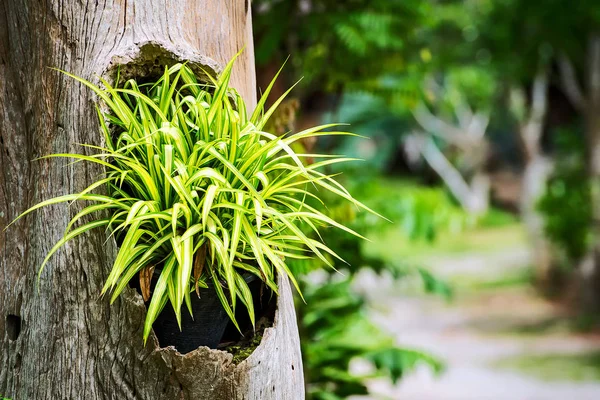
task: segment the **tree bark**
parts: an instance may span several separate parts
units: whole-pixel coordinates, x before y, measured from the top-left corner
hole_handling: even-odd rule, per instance
[[[511,109],[519,121],[518,133],[525,162],[522,183],[520,203],[520,213],[526,229],[532,252],[532,262],[535,269],[535,279],[538,287],[547,292],[553,291],[556,262],[552,247],[544,231],[544,217],[537,208],[538,202],[546,190],[546,186],[552,170],[552,160],[544,154],[541,141],[543,134],[543,129],[548,107],[549,72],[547,66],[541,66],[534,79],[528,104],[524,89],[517,87],[511,89]]]
[[[552,245],[546,236],[544,229],[544,216],[538,211],[537,206],[540,197],[544,194],[549,177],[552,170],[552,164],[550,160],[542,154],[538,153],[534,157],[527,159],[523,173],[522,186],[520,204],[520,211],[521,217],[526,229],[532,252],[531,256],[533,265],[535,269],[535,280],[539,288],[545,291],[553,291],[553,278],[555,270],[557,266],[555,256],[552,249]]]
[[[600,312],[600,32],[595,32],[589,35],[587,55],[586,93],[584,114],[586,122],[586,137],[588,144],[588,152],[587,156],[590,181],[592,212],[591,230],[592,236],[592,245],[591,254],[585,258],[580,267],[580,286],[579,290],[581,304],[584,311],[590,313]]]
[[[80,205],[47,207],[25,218],[0,234],[0,394],[14,399],[298,399],[305,398],[298,334],[290,287],[286,279],[280,279],[280,294],[274,326],[266,330],[260,346],[244,362],[234,365],[230,353],[202,348],[182,356],[172,348],[160,348],[153,334],[144,348],[141,335],[146,312],[140,296],[130,288],[111,306],[98,296],[116,253],[116,246],[99,230],[67,244],[54,256],[36,286],[37,269],[50,247],[61,237],[67,221],[81,209]],[[137,0],[121,1],[60,1],[44,2],[0,0],[0,229],[33,204],[52,197],[79,191],[104,172],[94,166],[56,160],[31,160],[50,153],[79,152],[78,143],[102,144],[90,91],[50,67],[55,67],[97,82],[100,75],[109,78],[120,64],[124,74],[147,75],[163,64],[186,60],[198,70],[216,73],[232,56],[245,47],[234,68],[232,82],[251,108],[256,103],[250,0],[205,0],[166,2]]]

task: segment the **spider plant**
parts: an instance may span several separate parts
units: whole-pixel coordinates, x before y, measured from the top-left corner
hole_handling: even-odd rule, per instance
[[[373,212],[352,197],[346,189],[321,170],[325,166],[352,160],[335,156],[295,153],[290,146],[295,142],[313,136],[350,134],[331,130],[334,125],[317,126],[291,135],[277,136],[262,129],[289,90],[267,110],[265,103],[276,76],[250,115],[242,98],[229,84],[234,57],[217,79],[209,77],[202,82],[185,63],[168,67],[154,83],[140,83],[132,79],[119,86],[101,79],[102,87],[65,72],[69,76],[90,88],[108,108],[109,112],[97,111],[106,146],[83,145],[91,154],[53,154],[45,157],[63,157],[98,164],[105,168],[107,174],[79,193],[61,196],[41,202],[21,214],[19,218],[41,207],[64,202],[84,201],[88,204],[71,219],[63,236],[48,253],[39,269],[40,274],[54,253],[67,242],[92,229],[102,227],[117,238],[119,250],[101,294],[111,293],[111,304],[121,294],[131,280],[139,275],[149,301],[143,336],[145,343],[156,317],[169,302],[181,327],[181,312],[184,302],[191,314],[191,295],[201,287],[213,286],[227,314],[236,325],[235,310],[240,301],[247,308],[251,321],[255,320],[252,295],[243,276],[255,275],[277,293],[276,274],[287,275],[297,290],[298,285],[285,260],[317,257],[331,267],[330,257],[341,258],[320,240],[316,240],[306,233],[330,226],[363,237],[304,202],[310,196],[323,206],[323,202],[307,188],[311,185],[334,193],[361,208]],[[159,276],[150,296],[149,287],[155,266]],[[302,162],[307,156],[319,160],[309,166]],[[104,188],[103,194],[93,193],[100,187]]]

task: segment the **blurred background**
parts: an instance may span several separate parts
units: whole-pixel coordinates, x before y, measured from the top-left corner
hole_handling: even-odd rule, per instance
[[[330,170],[355,196],[393,222],[365,214],[333,197],[327,202],[329,214],[366,236],[370,242],[324,231],[324,240],[350,263],[334,262],[339,272],[324,269],[317,261],[294,264],[294,269],[308,273],[302,284],[306,302],[297,302],[309,399],[333,400],[350,398],[438,400],[445,399],[600,399],[600,4],[595,0],[253,0],[253,17],[258,84],[264,89],[287,59],[272,95],[274,100],[297,82],[273,119],[271,128],[283,135],[322,123],[339,122],[351,124],[342,128],[365,137],[326,138],[301,144],[303,151],[343,154],[365,160]]]

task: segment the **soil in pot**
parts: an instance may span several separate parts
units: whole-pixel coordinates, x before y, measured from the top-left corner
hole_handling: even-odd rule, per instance
[[[277,306],[277,296],[261,280],[258,279],[248,284],[253,296],[256,322],[253,326],[247,313],[243,307],[238,308],[236,312],[236,318],[243,334],[240,333],[233,323],[229,321],[222,338],[221,343],[216,347],[233,354],[233,362],[237,364],[244,360],[260,345],[262,338],[265,329],[273,326],[274,319]]]

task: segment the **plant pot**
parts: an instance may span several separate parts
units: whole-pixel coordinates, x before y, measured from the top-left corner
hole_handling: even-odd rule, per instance
[[[161,347],[173,346],[182,354],[187,353],[201,346],[206,346],[213,349],[218,345],[229,320],[227,315],[214,289],[214,287],[200,289],[200,299],[195,293],[191,293],[191,299],[193,318],[188,311],[185,304],[181,311],[181,331],[178,325],[174,310],[170,304],[166,305],[153,324],[153,328]]]
[[[179,353],[183,354],[191,352],[201,346],[206,346],[214,350],[219,344],[230,319],[224,309],[212,284],[207,288],[200,288],[200,298],[192,291],[191,299],[193,319],[184,303],[181,313],[181,331],[172,306],[168,303],[152,325],[161,347],[174,346]],[[248,283],[256,278],[253,274],[244,278]]]

